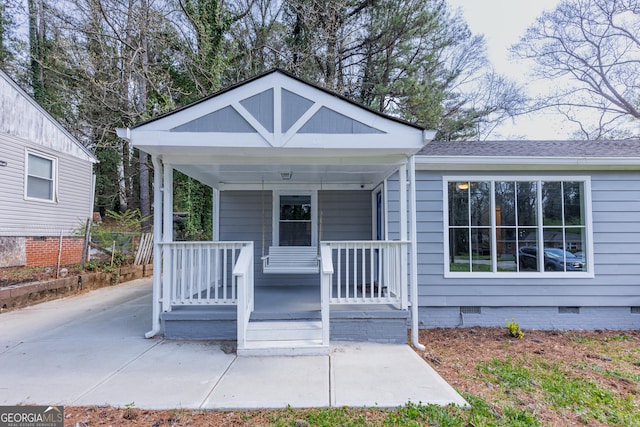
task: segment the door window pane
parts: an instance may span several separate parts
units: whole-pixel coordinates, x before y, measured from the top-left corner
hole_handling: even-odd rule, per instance
[[[280,220],[304,220],[311,221],[311,196],[281,196],[280,201]]]
[[[281,195],[280,200],[279,242],[279,246],[310,246],[312,243],[311,196],[307,195]]]

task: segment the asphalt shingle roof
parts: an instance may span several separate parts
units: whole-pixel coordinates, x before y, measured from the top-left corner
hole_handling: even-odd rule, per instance
[[[431,141],[417,154],[427,156],[458,156],[503,157],[550,157],[567,158],[586,157],[593,158],[604,157],[611,158],[640,157],[640,140],[613,140],[591,141],[578,140],[564,141],[546,141],[513,140],[509,141]]]

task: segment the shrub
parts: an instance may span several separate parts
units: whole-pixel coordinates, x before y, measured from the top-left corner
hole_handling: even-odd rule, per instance
[[[525,334],[524,333],[520,328],[520,325],[512,318],[510,322],[507,318],[506,322],[506,326],[507,330],[509,336],[519,339],[523,338]]]

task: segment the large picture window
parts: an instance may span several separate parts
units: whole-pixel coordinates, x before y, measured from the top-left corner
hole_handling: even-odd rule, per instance
[[[37,199],[49,201],[55,201],[55,173],[56,171],[55,158],[29,152],[27,152],[26,165],[26,180],[25,197],[31,199]]]
[[[447,259],[446,273],[515,274],[584,273],[589,272],[588,233],[587,210],[588,202],[587,198],[588,180],[584,178],[570,179],[549,177],[537,179],[484,179],[480,180],[445,178],[447,214],[445,218]]]

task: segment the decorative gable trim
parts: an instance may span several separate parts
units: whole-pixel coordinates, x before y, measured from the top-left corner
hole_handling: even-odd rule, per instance
[[[215,132],[248,133],[255,132],[255,130],[240,113],[231,106],[228,106],[170,129],[171,132]]]
[[[161,137],[163,144],[184,145],[206,142],[207,146],[319,148],[334,143],[321,135],[341,135],[341,148],[384,148],[392,144],[398,149],[397,140],[405,141],[409,147],[422,148],[421,128],[372,111],[344,99],[337,95],[278,71],[266,74],[257,79],[253,79],[159,118],[141,124],[131,129],[135,145],[139,146],[158,145],[158,135],[168,131],[172,136]],[[397,136],[391,141],[391,135]]]

